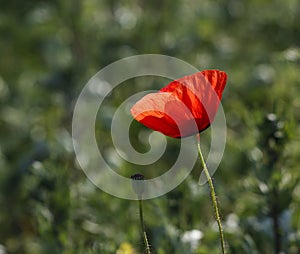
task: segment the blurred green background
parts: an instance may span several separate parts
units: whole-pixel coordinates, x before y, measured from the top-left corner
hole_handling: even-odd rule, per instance
[[[137,202],[119,199],[102,192],[90,183],[76,162],[72,145],[71,134],[72,114],[76,100],[85,83],[100,69],[121,58],[139,54],[152,53],[170,55],[186,61],[200,69],[221,69],[228,73],[229,79],[222,101],[226,115],[228,129],[226,150],[218,170],[214,176],[229,253],[300,253],[300,187],[299,183],[300,149],[299,143],[300,95],[300,2],[296,0],[219,0],[215,1],[167,0],[121,0],[48,0],[6,1],[0,0],[0,253],[65,253],[111,253],[124,254],[143,253],[144,248],[140,230]],[[199,253],[220,253],[218,234],[207,186],[197,185],[201,167],[197,162],[191,175],[179,186],[167,195],[144,202],[146,226],[153,252],[158,254]],[[149,89],[157,89],[168,83],[157,78],[132,80],[132,84],[113,92],[97,121],[101,142],[114,163],[115,156],[109,133],[109,123],[114,111],[127,97],[144,88],[140,84],[147,84]],[[169,143],[165,156],[152,167],[143,172],[147,178],[158,176],[161,172],[155,170],[172,163],[180,142],[168,139]],[[138,137],[138,133],[148,131],[136,122],[132,142],[142,151],[148,148]],[[115,164],[121,174],[128,176],[134,173],[127,162],[118,160]],[[204,133],[204,148],[209,142],[209,131]]]

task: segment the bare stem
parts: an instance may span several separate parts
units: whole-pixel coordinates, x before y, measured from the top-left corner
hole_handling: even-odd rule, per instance
[[[273,220],[273,224],[274,242],[274,246],[275,254],[279,254],[281,251],[281,237],[282,237],[280,228],[279,217],[279,211],[277,202],[278,198],[278,187],[276,186],[274,186],[272,191],[273,201],[271,204],[271,215]]]
[[[199,157],[204,171],[209,185],[211,197],[213,205],[215,216],[218,226],[219,229],[220,241],[222,252],[222,254],[226,254],[225,240],[222,226],[220,216],[217,199],[216,196],[213,184],[212,179],[210,175],[205,162],[203,156],[200,145],[200,138],[198,135],[196,138]]]

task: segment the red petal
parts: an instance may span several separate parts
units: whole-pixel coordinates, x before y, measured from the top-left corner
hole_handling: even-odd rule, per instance
[[[202,131],[208,127],[213,120],[217,111],[222,95],[224,89],[226,84],[227,76],[225,72],[216,70],[207,70],[173,81],[157,93],[153,93],[145,96],[132,107],[131,112],[134,118],[146,126],[154,130],[159,131],[168,136],[173,137],[183,137],[192,135]]]
[[[134,118],[149,128],[160,132],[166,135],[174,138],[179,137],[188,136],[192,132],[197,134],[198,130],[192,115],[188,108],[179,100],[170,93],[162,93],[152,93],[145,96],[140,100],[131,108],[131,112]]]
[[[225,72],[216,70],[206,70],[192,75],[181,78],[172,82],[168,85],[160,90],[160,92],[167,92],[171,93],[184,103],[192,112],[193,116],[197,123],[199,131],[200,132],[208,127],[213,120],[217,111],[222,95],[224,89],[226,84],[227,76]]]

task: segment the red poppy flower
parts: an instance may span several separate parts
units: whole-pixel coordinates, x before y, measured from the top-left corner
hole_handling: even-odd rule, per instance
[[[134,105],[131,109],[131,113],[135,119],[147,127],[171,137],[176,138],[180,138],[190,136],[200,132],[209,127],[215,117],[227,79],[227,73],[217,70],[205,70],[200,72],[181,78],[170,83],[156,93],[151,93],[145,96]]]

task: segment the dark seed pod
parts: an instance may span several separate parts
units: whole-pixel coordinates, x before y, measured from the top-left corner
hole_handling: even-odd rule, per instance
[[[132,176],[131,175],[132,183],[132,187],[135,193],[137,194],[138,198],[142,198],[141,197],[145,189],[144,176],[141,174],[136,174]]]

